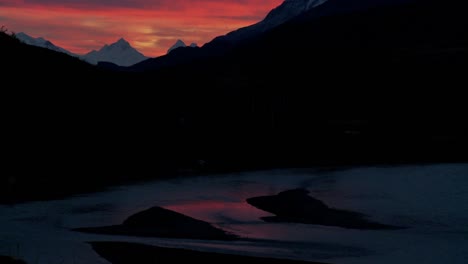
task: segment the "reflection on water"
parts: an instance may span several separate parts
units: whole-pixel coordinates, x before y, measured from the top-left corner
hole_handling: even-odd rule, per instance
[[[245,200],[238,201],[208,200],[194,201],[178,202],[170,205],[166,205],[165,208],[185,214],[201,220],[213,223],[235,223],[256,222],[260,222],[259,217],[267,215],[272,215],[249,205]]]
[[[142,242],[155,245],[244,254],[343,263],[465,263],[468,258],[468,242],[466,238],[468,231],[468,164],[436,164],[423,166],[379,167],[365,167],[342,170],[280,170],[176,179],[122,187],[106,192],[85,195],[64,200],[28,203],[14,206],[0,206],[0,254],[20,257],[32,264],[71,263],[75,264],[108,263],[93,252],[87,241],[119,241]],[[272,195],[285,190],[299,187],[307,188],[311,195],[334,207],[362,212],[379,222],[412,227],[406,230],[353,230],[313,225],[262,222],[259,217],[271,215],[247,204],[245,200],[253,196]],[[230,242],[113,236],[87,234],[69,231],[70,228],[120,224],[130,215],[156,205],[161,206],[211,223],[228,231],[253,240]]]

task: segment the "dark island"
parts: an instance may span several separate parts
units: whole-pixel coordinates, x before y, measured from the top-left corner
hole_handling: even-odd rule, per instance
[[[228,233],[221,229],[215,227],[208,223],[161,207],[156,206],[135,214],[127,218],[122,224],[109,226],[77,228],[73,229],[75,231],[103,234],[136,236],[145,237],[187,238],[192,239],[227,240],[233,240],[238,237]]]
[[[261,219],[268,222],[289,222],[320,225],[333,226],[356,229],[400,229],[404,227],[388,225],[370,221],[365,219],[365,215],[358,212],[338,209],[328,207],[325,203],[308,195],[308,191],[304,189],[294,189],[278,193],[277,195],[248,198],[247,202],[253,206],[276,215],[276,216],[261,217]]]

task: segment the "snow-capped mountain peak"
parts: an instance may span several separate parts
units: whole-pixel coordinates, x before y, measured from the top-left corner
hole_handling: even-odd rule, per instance
[[[94,50],[82,56],[72,53],[60,47],[56,46],[50,41],[41,37],[35,38],[28,35],[23,32],[20,32],[15,35],[19,40],[26,44],[40,47],[64,53],[73,56],[78,57],[92,64],[96,64],[101,61],[110,62],[122,66],[131,66],[148,58],[146,57],[131,46],[130,43],[123,38],[118,39],[115,43],[109,44],[111,45],[106,44],[100,49],[98,51]]]
[[[285,22],[290,19],[300,14],[318,6],[326,2],[328,0],[285,0],[282,4],[269,12],[263,21],[259,22],[268,25],[273,27]]]
[[[130,45],[130,43],[123,38],[121,38],[114,43],[110,44],[106,44],[98,51],[94,50],[81,57],[90,63],[95,64],[99,62],[110,62],[116,64],[120,66],[131,66],[148,58],[146,57]]]
[[[228,41],[233,43],[256,35],[271,29],[282,24],[291,19],[322,4],[329,0],[285,0],[282,4],[270,11],[263,20],[257,23],[231,32],[224,36],[218,37],[219,38],[223,38]]]
[[[183,40],[178,39],[175,44],[170,47],[167,52],[168,55],[172,50],[173,50],[180,47],[192,47],[193,48],[198,47],[196,43],[192,43],[188,46],[182,41]]]
[[[293,3],[293,5],[300,6],[305,6],[307,10],[314,7],[319,5],[327,1],[328,0],[299,0],[301,1],[295,0],[285,0],[284,3],[289,4],[289,3]]]
[[[131,48],[131,47],[130,43],[125,40],[126,39],[120,38],[119,40],[114,43],[109,45],[105,45],[104,47],[106,47],[108,49],[126,49]]]
[[[126,50],[132,48],[129,42],[122,38],[119,39],[119,40],[114,43],[109,45],[105,44],[101,49],[102,50],[108,50],[115,49]]]
[[[78,56],[68,51],[55,45],[50,41],[45,39],[42,37],[35,38],[28,35],[23,32],[19,32],[14,35],[22,42],[29,45],[45,48],[59,52],[67,54],[73,56]]]
[[[124,46],[122,45],[130,46],[129,42],[124,39],[125,38],[121,38],[115,43],[113,43],[117,45]]]
[[[169,53],[173,50],[180,47],[186,47],[186,45],[182,40],[178,39],[175,44],[174,44],[168,49],[167,53]]]

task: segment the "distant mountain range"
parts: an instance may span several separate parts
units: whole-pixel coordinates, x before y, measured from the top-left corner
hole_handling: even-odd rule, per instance
[[[187,47],[187,45],[181,40],[179,40],[181,39],[177,40],[175,44],[168,49],[167,53],[169,53],[173,50],[177,48],[183,47]],[[193,48],[198,47],[196,43],[191,43],[188,47],[192,47]]]
[[[100,62],[112,63],[119,66],[126,67],[131,66],[147,59],[147,57],[131,46],[129,42],[122,38],[115,42],[109,45],[105,45],[100,49],[98,51],[94,50],[84,55],[75,54],[65,49],[55,45],[52,42],[41,37],[35,38],[30,36],[23,32],[15,34],[17,38],[26,44],[45,48],[80,58],[92,64],[96,65]],[[183,41],[178,39],[175,44],[168,49],[167,53],[169,53],[173,50],[182,47],[192,47],[193,48],[198,47],[196,43],[192,43],[188,46]]]
[[[84,55],[75,54],[63,48],[56,46],[52,42],[41,37],[35,38],[28,35],[22,32],[16,34],[16,37],[21,41],[26,44],[45,48],[80,58],[92,64],[98,64],[98,62],[109,62],[121,66],[130,66],[147,59],[148,58],[131,46],[126,40],[122,38],[115,42],[109,45],[105,45],[98,51],[94,50]]]

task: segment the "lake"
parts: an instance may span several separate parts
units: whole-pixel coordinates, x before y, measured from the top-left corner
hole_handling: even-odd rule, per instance
[[[82,264],[108,263],[93,251],[87,241],[124,241],[145,243],[153,245],[249,255],[296,259],[344,264],[361,263],[466,263],[468,259],[468,164],[429,164],[417,165],[356,167],[330,170],[310,169],[286,169],[178,178],[112,188],[107,191],[76,196],[61,200],[45,201],[0,206],[0,255],[8,255],[22,258],[30,264],[59,264],[63,263]],[[271,215],[246,203],[247,198],[263,195],[272,195],[292,188],[306,188],[310,195],[332,207],[363,212],[369,219],[383,223],[409,227],[401,230],[356,230],[337,227],[287,223],[265,223],[259,217]],[[210,223],[240,236],[255,239],[247,241],[210,241],[183,239],[145,238],[89,234],[70,231],[71,228],[120,224],[130,215],[157,205]]]

